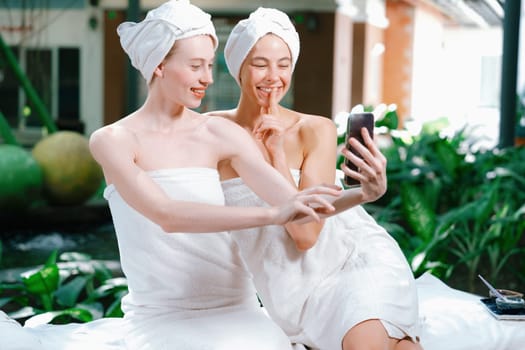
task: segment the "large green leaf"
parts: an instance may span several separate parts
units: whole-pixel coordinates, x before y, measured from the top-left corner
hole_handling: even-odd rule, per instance
[[[49,294],[53,292],[58,288],[59,282],[59,270],[58,265],[54,264],[52,265],[47,265],[38,270],[34,271],[30,271],[26,272],[21,275],[23,282],[28,292],[41,295],[44,294]]]
[[[396,109],[392,109],[387,111],[384,115],[382,119],[377,120],[375,124],[376,127],[385,127],[389,129],[390,130],[395,130],[398,128],[399,120],[398,114]]]
[[[423,193],[415,186],[404,184],[401,186],[402,208],[405,219],[412,230],[425,241],[431,241],[436,225],[436,215],[432,207],[428,203],[427,199]]]
[[[79,296],[83,290],[87,282],[91,277],[83,276],[76,276],[75,278],[59,287],[54,294],[58,303],[63,306],[72,307],[78,302]]]
[[[460,159],[459,158],[454,147],[450,143],[446,142],[438,142],[435,146],[436,156],[437,160],[444,172],[451,182],[455,180],[456,174],[456,169],[458,168]]]
[[[50,255],[46,261],[45,266],[52,266],[56,265],[57,261],[58,250],[54,250]]]
[[[107,317],[122,317],[124,316],[123,312],[121,308],[121,300],[117,299],[115,300],[114,300],[112,304],[108,306],[108,307],[104,316]]]

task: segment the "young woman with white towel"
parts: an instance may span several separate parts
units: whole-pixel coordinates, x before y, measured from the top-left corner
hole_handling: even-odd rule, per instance
[[[150,11],[142,22],[123,22],[117,29],[123,47],[134,65],[142,74],[148,85],[148,98],[138,110],[123,118],[94,132],[90,138],[90,151],[102,167],[107,184],[104,194],[109,203],[119,245],[121,265],[128,282],[129,292],[122,300],[126,330],[125,341],[129,349],[149,350],[196,349],[230,350],[237,349],[281,350],[290,348],[290,342],[284,334],[261,310],[250,277],[227,230],[274,224],[283,224],[301,215],[316,221],[320,218],[312,207],[321,206],[320,212],[329,212],[334,209],[323,195],[336,199],[342,191],[334,186],[320,186],[299,192],[265,161],[250,136],[239,126],[221,117],[205,116],[190,110],[199,106],[208,86],[212,83],[212,67],[218,42],[210,16],[184,0],[171,0]],[[257,193],[275,206],[267,208],[257,207],[226,207],[216,165],[226,160]],[[266,191],[271,187],[279,187],[280,191]]]
[[[355,207],[321,222],[313,222],[302,225],[295,223],[240,230],[232,233],[255,281],[255,285],[263,304],[271,316],[295,343],[322,350],[379,349],[421,349],[418,340],[418,298],[413,274],[403,254],[394,240],[359,204],[377,200],[386,190],[386,160],[367,133],[363,132],[366,147],[351,139],[352,144],[363,156],[363,161],[343,150],[345,156],[362,170],[358,173],[343,166],[343,171],[361,182],[361,188],[346,190],[354,193]],[[225,59],[229,70],[242,90],[236,109],[209,113],[222,116],[235,122],[251,133],[265,159],[299,190],[323,183],[334,183],[336,171],[336,127],[330,119],[298,112],[283,107],[278,104],[289,89],[300,46],[297,32],[286,14],[275,9],[259,8],[234,27],[225,46]],[[231,165],[223,162],[219,168],[227,205],[250,206],[266,204],[248,188]],[[290,237],[303,237],[301,245]]]

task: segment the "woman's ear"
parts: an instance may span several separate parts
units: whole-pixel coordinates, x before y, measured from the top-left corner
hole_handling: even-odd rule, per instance
[[[153,75],[158,77],[161,78],[163,77],[164,65],[164,63],[160,63],[155,69],[153,73]]]

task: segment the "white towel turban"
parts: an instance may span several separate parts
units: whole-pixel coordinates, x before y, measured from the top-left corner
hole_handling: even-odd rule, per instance
[[[128,55],[133,66],[138,69],[149,84],[156,68],[163,60],[173,46],[176,40],[201,35],[209,35],[213,38],[215,50],[218,45],[218,39],[216,35],[214,26],[211,20],[211,16],[192,4],[187,0],[171,0],[148,12],[144,20],[138,23],[132,22],[125,22],[120,24],[117,29],[122,47]]]
[[[251,13],[248,19],[241,20],[232,30],[229,36],[224,49],[225,60],[230,73],[240,86],[239,76],[241,65],[252,48],[260,38],[269,33],[279,36],[288,46],[290,50],[292,59],[292,72],[295,67],[299,54],[300,48],[299,36],[288,16],[285,13],[275,9],[259,7],[257,10]]]

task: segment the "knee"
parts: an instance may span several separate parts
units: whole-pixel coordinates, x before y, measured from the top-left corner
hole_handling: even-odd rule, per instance
[[[387,333],[382,324],[379,320],[367,320],[355,326],[346,333],[343,339],[342,346],[343,350],[389,350],[389,338]]]

